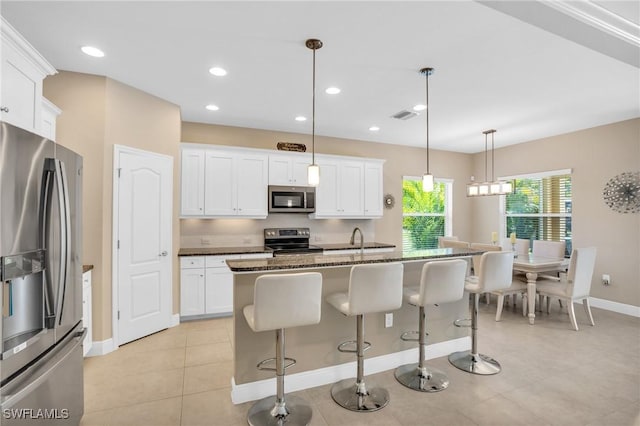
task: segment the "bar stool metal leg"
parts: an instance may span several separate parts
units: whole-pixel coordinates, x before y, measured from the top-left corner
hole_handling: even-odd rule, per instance
[[[448,358],[451,364],[460,369],[467,372],[480,375],[490,375],[499,373],[501,370],[500,364],[494,359],[488,356],[478,353],[477,348],[477,334],[479,299],[480,294],[476,293],[474,299],[472,317],[472,332],[471,336],[472,340],[472,347],[471,351],[463,351],[452,353]]]
[[[369,412],[379,410],[388,404],[389,400],[389,395],[387,389],[379,388],[367,389],[364,379],[364,320],[363,315],[356,315],[357,327],[357,339],[356,343],[357,363],[357,376],[355,385],[352,378],[343,380],[333,385],[331,389],[331,394],[334,401],[341,406],[352,411]]]
[[[308,404],[304,399],[290,395],[285,399],[284,385],[285,363],[285,336],[284,329],[276,329],[276,368],[277,394],[257,401],[250,409],[247,418],[249,425],[254,426],[272,425],[276,426],[285,424],[298,425],[308,425],[312,416],[312,410]]]
[[[417,363],[402,365],[395,370],[395,376],[398,381],[405,386],[414,390],[426,392],[435,392],[443,390],[447,388],[449,384],[449,380],[445,373],[439,370],[426,366],[425,358],[426,340],[426,316],[424,307],[420,305],[419,310],[419,362]]]

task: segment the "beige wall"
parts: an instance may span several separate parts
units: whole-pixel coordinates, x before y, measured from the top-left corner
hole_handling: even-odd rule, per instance
[[[58,119],[57,141],[82,155],[84,159],[84,254],[83,264],[94,264],[93,286],[94,340],[99,341],[111,338],[111,250],[113,145],[118,144],[174,156],[174,207],[173,234],[174,254],[180,247],[199,245],[201,236],[210,236],[221,245],[261,245],[261,229],[270,226],[303,226],[308,223],[303,216],[275,217],[264,220],[179,220],[179,141],[272,149],[280,141],[310,143],[310,135],[184,122],[180,124],[180,109],[174,105],[108,78],[64,71],[45,80],[45,96],[64,111]],[[592,291],[594,297],[640,306],[640,215],[614,213],[603,204],[601,195],[604,184],[617,173],[640,170],[640,118],[496,150],[496,175],[508,175],[568,168],[573,168],[573,220],[574,246],[595,245],[599,250]],[[396,199],[396,206],[377,220],[309,220],[308,226],[326,242],[346,241],[353,226],[361,226],[367,239],[401,245],[401,176],[420,176],[425,170],[425,149],[398,145],[374,143],[318,136],[316,140],[317,153],[384,158],[384,193],[391,193]],[[431,169],[435,176],[454,179],[454,200],[453,233],[464,240],[487,241],[491,231],[498,230],[498,198],[466,199],[463,189],[471,174],[483,176],[483,153],[472,155],[433,150],[431,154]],[[177,259],[174,255],[173,274],[173,313],[179,313],[179,275]],[[613,285],[606,288],[600,286],[601,273],[610,273]]]
[[[293,220],[294,226],[309,226],[314,234],[322,236],[322,242],[346,242],[354,226],[361,226],[365,234],[365,240],[402,245],[402,185],[402,176],[422,176],[426,167],[426,153],[424,149],[404,146],[316,136],[316,152],[320,153],[385,159],[383,188],[385,194],[390,193],[396,198],[396,205],[392,210],[385,209],[383,218],[372,220],[308,220],[304,217],[287,216]],[[186,122],[182,123],[182,141],[186,142],[248,147],[266,149],[276,149],[276,144],[281,141],[303,143],[310,149],[311,141],[309,135]],[[239,220],[181,220],[182,242],[198,246],[198,232],[204,232],[208,235],[217,232],[233,233],[235,228],[241,228],[249,235],[247,245],[262,245],[262,228],[273,226],[284,226],[284,219],[272,216],[263,221]],[[454,186],[464,185],[468,179],[471,162],[471,155],[435,150],[431,152],[430,164],[431,170],[437,177],[454,179]],[[470,204],[463,191],[454,191],[453,228],[455,234],[464,237],[471,236],[471,221],[468,210]]]
[[[94,264],[93,279],[93,332],[95,341],[106,340],[112,336],[112,288],[111,284],[112,220],[112,190],[114,145],[122,145],[168,155],[174,158],[174,171],[173,249],[176,253],[179,247],[178,197],[179,171],[180,111],[177,106],[108,78],[64,71],[44,80],[44,95],[64,111],[57,121],[57,142],[79,153],[84,159],[83,204],[83,264]],[[179,276],[177,258],[173,255],[173,313],[179,313]]]
[[[602,200],[603,189],[608,180],[621,173],[640,170],[640,118],[502,148],[495,151],[496,177],[572,168],[572,217],[573,247],[596,246],[598,251],[591,291],[591,296],[640,307],[640,214],[622,214],[609,209]],[[477,241],[489,241],[491,231],[499,231],[499,197],[486,197],[473,200],[472,219],[472,240]],[[484,177],[484,153],[474,155],[474,175]],[[611,275],[612,284],[605,288],[601,283],[601,276],[606,273]],[[499,143],[499,131],[496,135],[496,143]]]

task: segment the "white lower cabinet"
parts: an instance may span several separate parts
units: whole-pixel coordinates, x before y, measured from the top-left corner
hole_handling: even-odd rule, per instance
[[[92,274],[90,270],[82,274],[83,287],[82,298],[82,318],[83,326],[88,330],[83,341],[83,356],[86,356],[92,346],[92,290],[91,288]]]
[[[244,254],[213,256],[189,256],[181,257],[181,304],[180,314],[181,318],[193,316],[214,316],[231,315],[233,311],[233,274],[226,264],[226,260],[233,259],[266,258],[271,257],[271,253],[256,253],[254,254]]]

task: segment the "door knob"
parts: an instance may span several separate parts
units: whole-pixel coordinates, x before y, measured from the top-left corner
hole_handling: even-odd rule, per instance
[[[160,253],[160,256],[167,256],[168,254],[168,252],[166,251],[164,251]]]

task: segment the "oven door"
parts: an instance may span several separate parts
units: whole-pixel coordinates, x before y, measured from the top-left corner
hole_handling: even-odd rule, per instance
[[[315,198],[315,191],[313,187],[298,187],[276,186],[269,186],[269,213],[307,213],[314,212]]]

